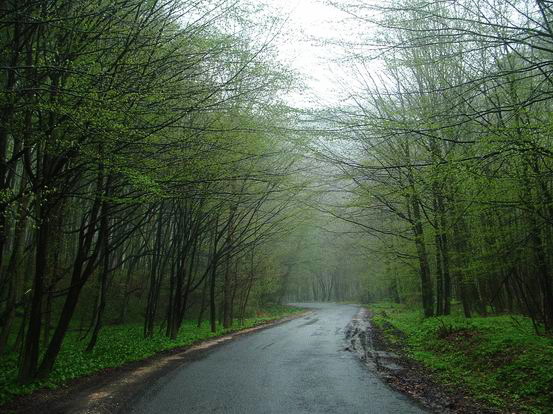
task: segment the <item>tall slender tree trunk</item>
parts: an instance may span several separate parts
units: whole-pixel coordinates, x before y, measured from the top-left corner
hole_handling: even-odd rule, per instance
[[[102,240],[102,233],[98,234],[98,218],[101,207],[101,200],[100,195],[103,188],[104,179],[103,168],[98,173],[96,189],[98,193],[94,201],[88,217],[81,222],[81,228],[79,234],[78,247],[74,262],[70,284],[58,322],[37,372],[37,378],[46,378],[52,369],[59,353],[68,328],[75,311],[76,306],[83,286],[95,269],[101,245],[99,242],[94,243],[97,235],[98,240]]]
[[[13,242],[10,256],[5,274],[7,281],[7,288],[5,312],[4,318],[4,323],[0,332],[0,354],[5,352],[15,317],[16,311],[16,302],[18,294],[19,286],[21,286],[20,277],[21,273],[20,268],[23,255],[24,241],[27,219],[27,209],[29,201],[29,197],[25,197],[22,201],[19,207],[19,211],[13,235]],[[26,184],[26,179],[22,178],[20,184],[20,192],[22,192]]]
[[[219,216],[217,215],[215,219],[213,242],[212,255],[212,266],[210,278],[210,288],[209,286],[210,300],[209,304],[210,306],[210,326],[211,332],[216,332],[217,327],[216,302],[216,279],[219,256],[218,247],[219,237],[218,233],[219,223]]]
[[[18,377],[20,383],[24,384],[29,382],[35,377],[38,365],[40,338],[42,323],[42,317],[45,273],[47,268],[47,259],[50,231],[48,212],[48,206],[45,204],[38,206],[39,212],[40,226],[37,232],[37,240],[35,258],[35,272],[33,282],[28,324]]]
[[[130,299],[131,289],[130,289],[133,278],[133,274],[135,267],[139,260],[138,258],[131,261],[127,270],[124,287],[123,294],[123,299],[121,303],[121,306],[118,319],[118,324],[123,324],[126,322],[129,303]]]
[[[447,235],[444,230],[442,234],[442,252],[443,274],[443,311],[444,315],[449,315],[451,312],[451,283],[450,264],[449,255],[448,240]]]
[[[439,316],[444,314],[443,302],[444,298],[443,299],[444,294],[443,289],[444,282],[443,277],[442,254],[441,241],[440,236],[437,232],[435,237],[436,249],[436,315]]]
[[[52,286],[48,286],[45,295],[45,303],[43,315],[44,316],[43,323],[43,332],[42,334],[43,338],[42,342],[45,349],[47,347],[50,335],[50,332],[52,328],[52,311],[53,313],[52,305],[53,297]]]
[[[103,264],[100,273],[99,291],[93,326],[93,329],[90,340],[85,350],[86,352],[90,352],[95,348],[102,325],[103,314],[105,309],[106,302],[108,278],[110,270],[111,256],[111,251],[109,243],[109,207],[106,201],[104,201],[100,219],[101,223],[102,247]],[[109,188],[106,194],[109,195]],[[107,185],[109,187],[110,178]]]
[[[202,290],[201,299],[200,309],[198,315],[197,324],[197,328],[201,327],[206,306],[206,300],[210,277],[205,277],[203,282],[203,286]]]
[[[217,263],[217,253],[215,253],[214,262],[212,266],[210,281],[210,326],[211,332],[216,332],[217,326],[216,303],[216,285]]]
[[[255,272],[254,273],[253,262],[253,257],[252,257],[249,275],[246,291],[243,302],[241,305],[240,320],[240,324],[243,324],[244,322],[247,306],[249,300],[250,294],[253,284]]]
[[[231,261],[228,257],[225,264],[224,282],[223,291],[223,327],[226,329],[230,327],[230,310],[232,290],[231,285],[231,269],[232,265]]]
[[[415,240],[416,247],[419,264],[419,270],[421,285],[421,289],[422,303],[425,317],[429,317],[433,316],[434,312],[433,293],[429,262],[428,261],[428,256],[424,239],[424,233],[421,218],[420,204],[417,196],[413,194],[409,197],[410,199],[411,209],[413,217],[413,224],[412,228]]]
[[[150,271],[150,277],[145,319],[144,324],[144,337],[147,338],[153,336],[156,312],[157,308],[158,286],[157,278],[158,279],[161,244],[163,219],[163,205],[161,205],[158,213],[156,237],[154,244],[154,250],[152,256]]]

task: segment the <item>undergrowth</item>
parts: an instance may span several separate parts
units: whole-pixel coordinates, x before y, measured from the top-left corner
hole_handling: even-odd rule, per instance
[[[376,304],[369,307],[374,312],[373,323],[384,332],[387,339],[393,343],[401,344],[407,355],[430,369],[440,382],[468,391],[471,396],[501,410],[514,409],[520,412],[543,414],[553,412],[553,339],[546,337],[538,336],[534,333],[530,319],[512,315],[465,318],[461,316],[448,316],[429,318],[423,318],[420,312],[409,310],[404,307],[392,304]]]

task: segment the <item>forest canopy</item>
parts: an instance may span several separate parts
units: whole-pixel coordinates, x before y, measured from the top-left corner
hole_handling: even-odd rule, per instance
[[[2,45],[0,145],[0,266],[1,318],[0,351],[20,349],[19,378],[22,383],[49,375],[68,330],[84,328],[88,351],[93,349],[104,323],[124,323],[141,303],[145,337],[151,336],[161,320],[167,336],[175,339],[189,307],[201,315],[208,307],[213,331],[217,325],[216,302],[222,311],[222,324],[229,326],[234,316],[243,318],[255,282],[265,277],[260,269],[270,265],[269,244],[291,213],[294,183],[291,175],[296,159],[294,137],[279,130],[296,116],[281,98],[295,83],[295,76],[277,61],[271,40],[278,32],[278,20],[242,1],[239,5],[225,1],[57,1],[3,1],[0,38]]]
[[[286,19],[254,1],[202,0],[3,0],[0,5],[0,354],[10,357],[20,385],[48,378],[70,333],[84,351],[93,352],[105,327],[139,324],[144,341],[160,335],[175,341],[185,325],[227,329],[269,306],[300,301],[394,301],[419,308],[425,316],[509,314],[526,315],[539,335],[553,333],[553,205],[552,84],[553,8],[544,0],[324,1],[343,16],[342,27],[354,37],[324,40],[336,54],[330,57],[339,71],[340,100],[297,104],[291,97],[306,90],[305,77],[281,59]]]

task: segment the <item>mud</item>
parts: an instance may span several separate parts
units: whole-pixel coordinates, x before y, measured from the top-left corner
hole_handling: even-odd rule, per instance
[[[443,414],[495,414],[503,412],[485,406],[473,400],[459,387],[443,385],[433,380],[430,371],[414,361],[406,357],[401,345],[393,345],[388,342],[380,331],[371,325],[369,310],[362,308],[346,329],[346,350],[354,353],[390,387],[409,396],[431,412]]]

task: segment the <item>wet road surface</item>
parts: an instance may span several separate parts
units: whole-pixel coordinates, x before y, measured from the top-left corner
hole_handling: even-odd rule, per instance
[[[322,413],[411,414],[424,412],[404,396],[393,391],[385,385],[353,354],[344,350],[345,344],[344,330],[360,308],[352,305],[313,304],[314,313],[259,332],[241,337],[221,346],[215,348],[199,360],[188,362],[152,385],[135,403],[130,412],[137,414],[212,413],[284,413],[288,414],[305,413]]]

